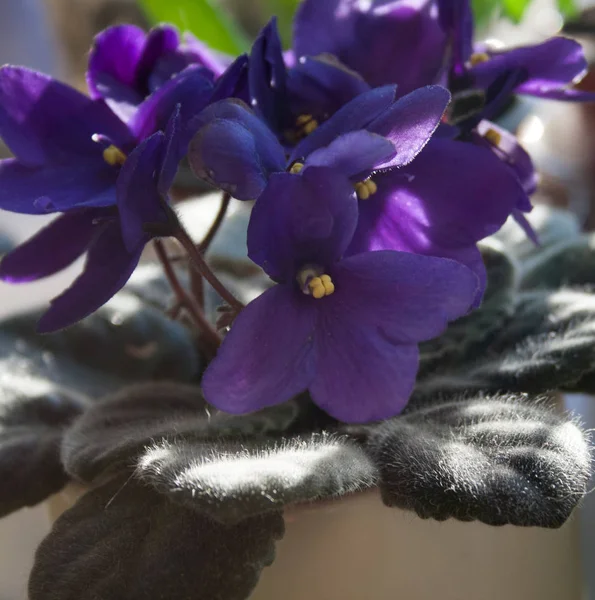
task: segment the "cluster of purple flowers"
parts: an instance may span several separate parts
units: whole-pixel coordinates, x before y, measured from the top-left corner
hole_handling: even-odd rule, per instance
[[[480,305],[487,278],[477,242],[497,231],[511,214],[532,234],[524,218],[537,182],[531,161],[514,137],[491,122],[514,93],[564,100],[591,100],[570,86],[587,69],[579,44],[561,36],[535,46],[500,51],[475,43],[469,0],[304,0],[296,17],[293,49],[283,52],[274,19],[260,33],[249,56],[225,57],[166,25],[145,33],[133,26],[114,26],[98,36],[89,58],[89,97],[40,73],[13,66],[0,68],[0,134],[16,158],[0,162],[0,208],[25,214],[59,214],[55,220],[1,261],[0,276],[7,282],[26,282],[55,274],[86,253],[85,269],[68,290],[54,300],[38,326],[43,333],[63,328],[94,312],[123,287],[138,263],[143,247],[156,236],[179,236],[182,229],[167,197],[181,159],[186,155],[195,175],[239,200],[255,200],[247,238],[248,254],[277,284],[239,312],[202,381],[206,399],[222,410],[239,414],[281,402],[307,389],[316,403],[339,420],[361,422],[388,418],[404,409],[416,380],[419,342],[438,336],[447,325]]]

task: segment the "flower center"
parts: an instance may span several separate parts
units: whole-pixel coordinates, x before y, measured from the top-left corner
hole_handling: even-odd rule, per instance
[[[309,135],[318,128],[319,124],[317,120],[310,114],[304,114],[299,116],[296,120],[296,124],[298,131],[298,137],[305,137]]]
[[[502,140],[502,136],[499,132],[492,128],[490,128],[482,135],[486,140],[498,148]]]
[[[376,183],[371,179],[361,182],[356,183],[354,186],[357,195],[360,200],[366,200],[376,193],[378,189]]]
[[[469,60],[471,66],[474,67],[478,65],[486,62],[490,60],[490,56],[487,53],[483,52],[480,52],[472,54]]]
[[[297,280],[303,293],[311,296],[316,299],[320,299],[333,294],[335,290],[335,287],[330,276],[323,273],[321,268],[309,266],[300,270],[297,276]]]
[[[126,154],[116,146],[112,144],[103,150],[103,158],[109,165],[114,166],[123,166],[127,158]]]
[[[300,174],[304,167],[304,164],[300,162],[296,162],[290,167],[289,172],[292,174]]]

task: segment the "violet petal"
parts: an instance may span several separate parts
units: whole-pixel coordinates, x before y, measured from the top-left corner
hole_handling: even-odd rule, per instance
[[[252,302],[240,313],[223,342],[216,357],[210,364],[202,380],[203,391],[207,400],[222,411],[236,414],[247,413],[288,400],[307,388],[313,377],[312,336],[316,318],[316,311],[312,299],[302,295],[290,286],[278,285],[269,290]]]

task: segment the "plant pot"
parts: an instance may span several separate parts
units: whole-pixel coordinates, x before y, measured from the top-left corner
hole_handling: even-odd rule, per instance
[[[392,600],[399,598],[410,600],[502,600],[578,600],[582,597],[578,535],[578,519],[574,518],[558,530],[507,526],[492,527],[479,523],[425,521],[409,512],[382,506],[377,491],[357,494],[338,500],[293,507],[285,511],[286,531],[284,538],[278,542],[275,563],[263,571],[261,579],[250,600],[347,600]],[[79,486],[71,485],[46,503],[53,521],[85,491]]]

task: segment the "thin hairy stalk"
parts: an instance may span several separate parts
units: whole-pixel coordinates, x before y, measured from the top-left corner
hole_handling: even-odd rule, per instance
[[[166,277],[170,285],[176,296],[178,303],[186,309],[203,335],[204,341],[207,346],[210,353],[214,355],[221,342],[221,338],[213,327],[208,321],[200,308],[186,291],[180,282],[178,277],[169,259],[162,240],[154,240],[154,245],[157,256],[163,268]]]
[[[217,277],[210,268],[199,250],[181,224],[175,234],[175,237],[186,251],[193,265],[196,269],[221,297],[234,311],[239,312],[245,307],[225,286]]]

